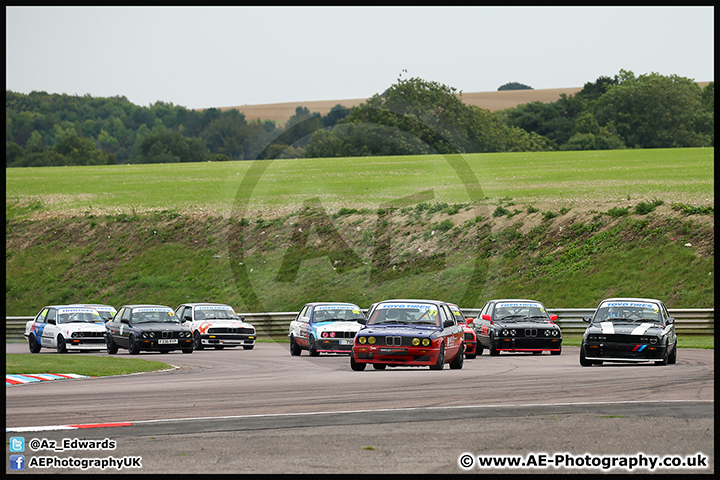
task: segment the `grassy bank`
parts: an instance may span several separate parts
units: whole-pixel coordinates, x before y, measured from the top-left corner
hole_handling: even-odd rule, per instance
[[[6,315],[33,315],[45,304],[79,302],[108,303],[117,306],[127,303],[159,303],[173,307],[188,301],[215,301],[230,304],[240,312],[297,311],[309,300],[352,301],[365,308],[377,300],[394,297],[442,298],[466,308],[478,308],[489,298],[526,297],[542,300],[548,308],[591,308],[607,296],[643,296],[663,299],[670,308],[705,308],[714,307],[714,149],[650,150],[467,155],[463,158],[432,156],[308,159],[261,162],[14,169],[6,169]]]

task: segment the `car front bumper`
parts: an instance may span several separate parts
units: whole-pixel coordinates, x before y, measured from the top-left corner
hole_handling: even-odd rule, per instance
[[[585,356],[587,360],[600,361],[627,362],[640,362],[657,361],[663,359],[667,348],[663,345],[654,345],[631,343],[603,342],[605,343],[585,343],[584,348]]]
[[[557,337],[547,338],[500,338],[496,340],[496,348],[498,351],[517,352],[551,351],[561,351],[562,339]]]
[[[249,346],[254,345],[256,339],[256,335],[252,335],[244,334],[240,335],[224,334],[208,334],[200,336],[202,345],[211,346]]]
[[[436,365],[440,349],[436,347],[396,347],[374,346],[354,346],[352,350],[356,363],[423,366]]]

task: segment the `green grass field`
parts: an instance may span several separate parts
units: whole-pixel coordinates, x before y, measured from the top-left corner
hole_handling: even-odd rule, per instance
[[[251,216],[259,212],[265,216],[279,215],[299,209],[308,198],[319,198],[331,214],[343,207],[372,208],[423,192],[425,201],[454,204],[479,203],[493,204],[508,196],[518,203],[556,204],[567,207],[663,198],[665,202],[705,205],[714,204],[714,148],[690,148],[686,149],[621,150],[584,152],[495,153],[466,155],[460,158],[439,155],[224,162],[211,163],[18,168],[6,169],[6,211],[10,217],[35,212],[90,214],[129,214],[165,210],[213,215],[225,215],[240,210]]]

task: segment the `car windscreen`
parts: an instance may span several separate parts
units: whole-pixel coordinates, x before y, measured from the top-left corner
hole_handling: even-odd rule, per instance
[[[418,325],[439,326],[439,315],[437,306],[433,304],[415,303],[389,303],[385,304],[381,303],[374,310],[367,325],[393,324]]]
[[[313,317],[312,321],[315,323],[322,322],[345,321],[357,321],[365,318],[360,308],[356,305],[320,305],[314,307]]]
[[[623,302],[603,302],[597,310],[593,318],[593,323],[609,322],[616,323],[631,323],[654,322],[661,322],[660,309],[658,305],[654,303],[644,302]]]
[[[163,310],[147,308],[140,309],[135,309],[132,314],[132,321],[134,324],[151,323],[179,323],[172,310]]]
[[[535,302],[499,302],[495,308],[494,319],[497,321],[546,322],[550,322],[550,318],[542,304]]]
[[[102,320],[96,311],[89,309],[59,309],[58,311],[57,324],[80,323],[102,323]]]
[[[195,306],[195,320],[239,320],[239,318],[232,308],[228,306]]]

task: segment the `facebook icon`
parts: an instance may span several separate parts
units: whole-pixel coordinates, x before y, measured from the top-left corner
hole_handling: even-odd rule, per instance
[[[25,462],[25,456],[23,455],[10,455],[10,470],[24,470]]]

